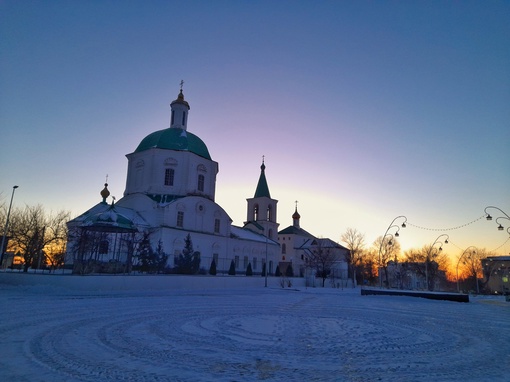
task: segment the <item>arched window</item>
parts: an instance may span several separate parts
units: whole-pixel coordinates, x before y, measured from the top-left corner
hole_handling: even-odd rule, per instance
[[[286,254],[286,245],[284,242],[282,245],[282,254]]]
[[[204,190],[205,179],[204,175],[200,174],[198,176],[198,191],[203,192]]]
[[[258,221],[258,217],[259,207],[257,203],[254,207],[254,220],[257,221]]]
[[[268,205],[267,210],[266,220],[268,221],[272,221],[272,205]]]
[[[167,186],[173,186],[174,184],[174,182],[175,170],[171,168],[166,168],[165,171],[165,176],[164,185]]]

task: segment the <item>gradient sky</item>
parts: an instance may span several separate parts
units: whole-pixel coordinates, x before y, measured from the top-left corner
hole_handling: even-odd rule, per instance
[[[265,154],[266,174],[272,198],[278,199],[278,219],[281,230],[291,224],[296,199],[303,228],[314,234],[338,241],[349,226],[365,234],[367,245],[383,234],[394,217],[405,214],[410,225],[399,233],[403,249],[431,244],[441,233],[449,234],[451,245],[443,246],[454,259],[469,245],[484,247],[501,255],[510,254],[509,234],[482,218],[485,206],[494,205],[510,215],[510,2],[506,1],[70,1],[0,1],[0,196],[6,204],[16,183],[14,206],[43,204],[47,211],[70,210],[75,217],[99,202],[106,173],[112,195],[121,198],[126,184],[127,158],[147,134],[169,126],[170,102],[178,96],[180,79],[184,80],[184,94],[191,107],[187,129],[203,139],[220,170],[217,179],[216,200],[239,226],[246,218],[246,199],[254,196],[262,158]],[[490,210],[493,217],[504,216],[497,210]],[[460,229],[442,230],[474,222]],[[507,228],[509,219],[499,220]]]

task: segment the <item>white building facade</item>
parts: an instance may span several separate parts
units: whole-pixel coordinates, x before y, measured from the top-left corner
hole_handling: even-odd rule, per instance
[[[148,237],[154,250],[159,246],[168,257],[167,267],[172,268],[176,257],[183,251],[185,238],[190,235],[194,249],[201,254],[201,268],[207,271],[214,259],[218,272],[227,272],[233,260],[237,273],[244,273],[250,263],[254,274],[260,273],[267,258],[269,274],[273,273],[280,249],[277,240],[277,200],[271,198],[265,175],[265,163],[261,167],[261,173],[254,197],[247,199],[247,220],[243,227],[234,226],[227,212],[215,202],[216,182],[218,163],[211,159],[207,146],[200,138],[188,131],[187,123],[190,107],[181,90],[177,99],[171,103],[171,122],[168,128],[151,133],[142,140],[134,152],[127,155],[128,163],[126,186],[123,197],[115,203],[108,203],[109,192],[106,183],[101,195],[104,200],[68,223],[69,235],[66,264],[73,263],[78,272],[95,272],[99,269],[129,272],[136,263],[138,245],[142,236]],[[116,264],[105,268],[104,264]]]

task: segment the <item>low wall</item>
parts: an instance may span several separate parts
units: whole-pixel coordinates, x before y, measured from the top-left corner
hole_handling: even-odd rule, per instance
[[[235,289],[265,287],[265,278],[260,276],[211,276],[199,275],[195,276],[173,275],[147,275],[143,274],[119,275],[88,275],[82,276],[74,275],[7,272],[0,272],[0,285],[23,286],[46,286],[74,290],[97,291],[125,291],[148,290],[172,290]],[[267,280],[268,287],[276,287],[281,288],[279,277],[273,277],[269,276]],[[293,287],[305,287],[305,278],[290,278]]]
[[[443,300],[459,302],[469,302],[469,295],[467,294],[452,293],[438,292],[416,291],[383,289],[375,289],[361,288],[361,295],[388,295],[405,296],[418,297],[436,300]]]

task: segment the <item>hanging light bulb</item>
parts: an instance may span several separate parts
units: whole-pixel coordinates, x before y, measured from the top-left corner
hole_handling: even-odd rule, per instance
[[[499,230],[501,231],[505,229],[504,228],[501,224],[499,224],[498,229]]]
[[[486,218],[489,222],[490,221],[492,220],[492,216],[489,214],[487,214]]]

